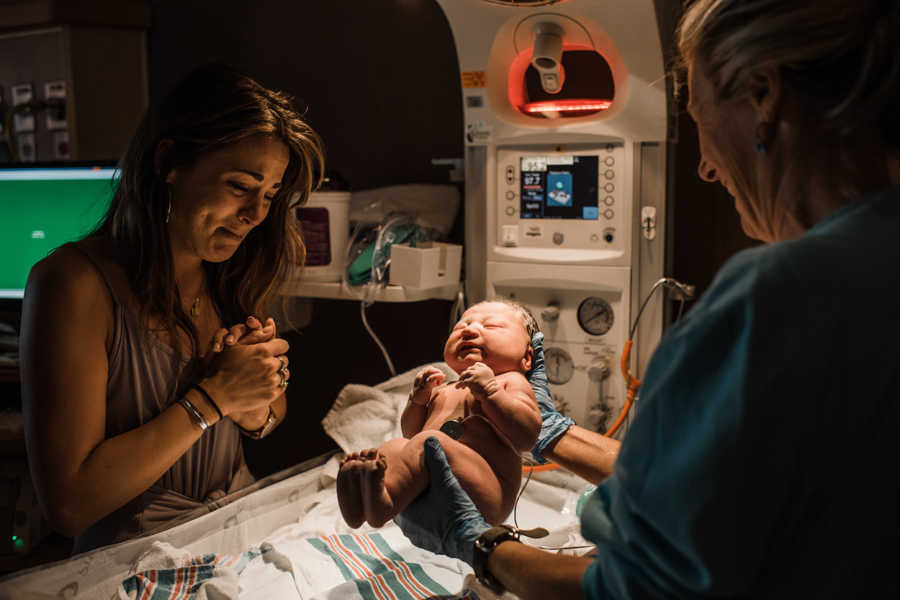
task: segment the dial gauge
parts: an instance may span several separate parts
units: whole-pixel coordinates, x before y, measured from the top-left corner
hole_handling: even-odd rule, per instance
[[[556,347],[551,347],[545,350],[545,367],[549,383],[557,384],[565,384],[571,379],[574,372],[574,362],[571,356],[566,350]]]
[[[592,335],[598,336],[606,334],[612,327],[614,319],[614,314],[612,308],[608,302],[600,297],[593,296],[585,299],[580,303],[577,313],[578,322],[584,331]]]

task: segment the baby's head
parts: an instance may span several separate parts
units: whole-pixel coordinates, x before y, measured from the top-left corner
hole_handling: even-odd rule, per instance
[[[458,373],[477,362],[485,363],[497,374],[512,371],[525,373],[531,369],[533,353],[531,338],[539,329],[536,321],[526,307],[503,298],[479,303],[469,308],[452,330],[444,349],[444,361]]]

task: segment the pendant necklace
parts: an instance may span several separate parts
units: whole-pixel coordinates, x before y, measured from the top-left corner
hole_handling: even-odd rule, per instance
[[[191,306],[189,313],[192,318],[197,318],[200,314],[200,298],[198,295],[195,299]]]

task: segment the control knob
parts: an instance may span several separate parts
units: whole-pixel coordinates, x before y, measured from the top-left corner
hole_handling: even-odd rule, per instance
[[[542,319],[549,322],[558,320],[560,313],[559,303],[554,302],[550,302],[548,306],[543,309],[540,314]]]
[[[610,361],[609,357],[604,357],[599,359],[595,359],[595,363],[588,370],[588,375],[591,380],[598,381],[602,381],[608,378],[611,372],[610,365]]]

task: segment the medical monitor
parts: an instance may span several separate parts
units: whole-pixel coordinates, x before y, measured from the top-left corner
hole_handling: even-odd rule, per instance
[[[567,260],[600,264],[624,258],[629,249],[628,222],[631,208],[628,199],[629,182],[625,176],[625,148],[622,142],[613,141],[598,145],[568,146],[557,144],[497,148],[497,168],[496,217],[492,253],[508,260],[524,257],[534,260],[560,260],[559,256],[568,256]]]
[[[0,166],[0,262],[0,298],[22,298],[28,275],[32,266],[60,245],[80,238],[94,229],[108,208],[114,189],[115,168],[111,165],[16,165]]]
[[[548,155],[544,156],[524,156],[520,158],[521,208],[522,219],[543,218],[597,220],[599,216],[598,195],[598,156],[562,155]]]

